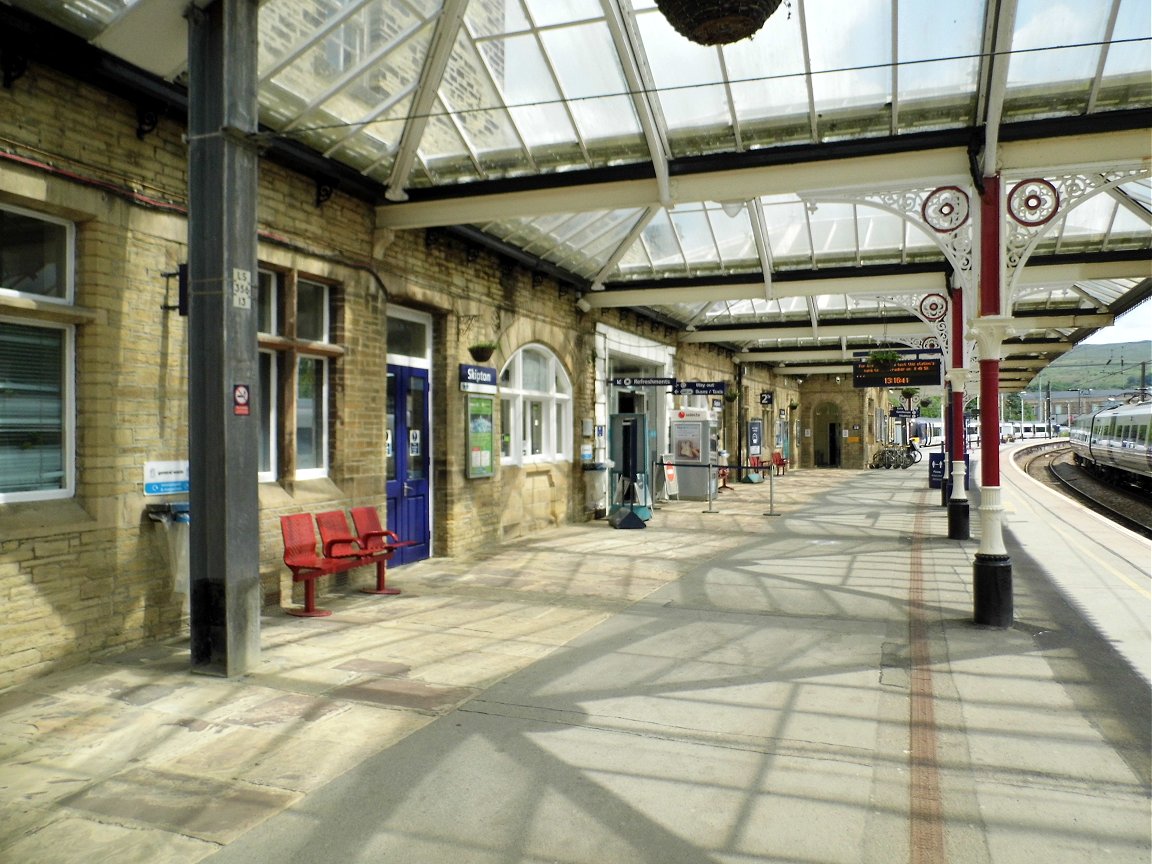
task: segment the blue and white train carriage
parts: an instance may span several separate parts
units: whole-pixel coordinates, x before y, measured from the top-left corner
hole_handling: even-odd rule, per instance
[[[1152,400],[1135,403],[1102,409],[1077,419],[1070,430],[1069,437],[1076,463],[1104,476],[1125,478],[1152,492]]]

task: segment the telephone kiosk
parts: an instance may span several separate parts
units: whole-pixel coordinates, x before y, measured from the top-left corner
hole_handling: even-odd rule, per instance
[[[652,515],[648,476],[649,466],[648,438],[645,415],[632,413],[610,415],[609,440],[611,459],[612,502],[607,520],[614,528],[643,528]]]

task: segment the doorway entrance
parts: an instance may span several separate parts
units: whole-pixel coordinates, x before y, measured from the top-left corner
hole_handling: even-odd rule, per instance
[[[390,310],[388,320],[389,355],[387,363],[385,453],[386,528],[400,538],[415,544],[397,550],[390,561],[399,565],[425,559],[431,554],[431,449],[429,363],[431,319],[421,313]]]
[[[813,433],[814,463],[816,467],[824,467],[837,468],[841,467],[841,441],[843,425],[839,406],[830,402],[820,403],[814,412]]]

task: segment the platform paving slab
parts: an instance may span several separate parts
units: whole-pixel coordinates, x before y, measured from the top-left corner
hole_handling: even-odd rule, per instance
[[[662,502],[646,530],[612,530],[602,522],[557,529],[469,560],[435,559],[389,573],[403,594],[382,599],[337,588],[321,600],[335,615],[319,620],[265,615],[259,670],[237,681],[189,675],[184,643],[146,646],[0,694],[0,861],[147,861],[151,864],[309,862],[668,864],[781,862],[875,864],[910,861],[918,836],[909,751],[912,668],[910,573],[922,569],[940,822],[941,864],[1150,862],[1146,687],[1096,628],[1044,576],[1036,545],[1014,547],[1018,622],[1006,631],[971,626],[971,564],[978,541],[946,540],[946,513],[919,466],[906,472],[804,471],[723,493],[708,513],[704,502]]]

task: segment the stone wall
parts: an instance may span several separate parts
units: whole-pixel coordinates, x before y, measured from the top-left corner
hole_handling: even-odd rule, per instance
[[[0,599],[7,615],[0,633],[0,689],[113,650],[187,633],[187,600],[169,572],[165,530],[146,515],[156,498],[144,495],[144,463],[188,459],[187,320],[162,306],[176,303],[176,269],[187,257],[186,152],[180,118],[163,117],[155,131],[138,139],[135,106],[35,64],[12,87],[0,89],[0,203],[75,223],[76,301],[69,308],[0,295],[0,321],[64,323],[75,331],[76,495],[64,499],[0,504]],[[433,555],[467,556],[502,541],[588,517],[579,454],[582,419],[596,417],[596,324],[601,322],[675,349],[675,375],[680,379],[737,381],[740,370],[729,351],[704,344],[678,344],[675,330],[623,310],[580,313],[574,290],[443,231],[390,232],[376,229],[374,205],[339,192],[318,205],[315,182],[266,161],[260,165],[258,217],[260,266],[331,285],[332,343],[328,476],[302,481],[283,474],[260,485],[260,574],[266,605],[299,604],[302,592],[281,564],[280,515],[385,503],[387,311],[397,305],[432,317]],[[466,477],[466,399],[457,374],[471,343],[494,338],[500,346],[488,364],[499,369],[525,346],[539,346],[555,356],[572,385],[572,460],[497,466],[493,478]],[[736,451],[742,425],[758,412],[768,420],[799,395],[796,382],[753,364],[744,366],[740,400],[724,412],[726,448]],[[371,582],[370,568],[334,578],[339,586]],[[761,390],[775,391],[776,404],[768,410],[757,403]]]

